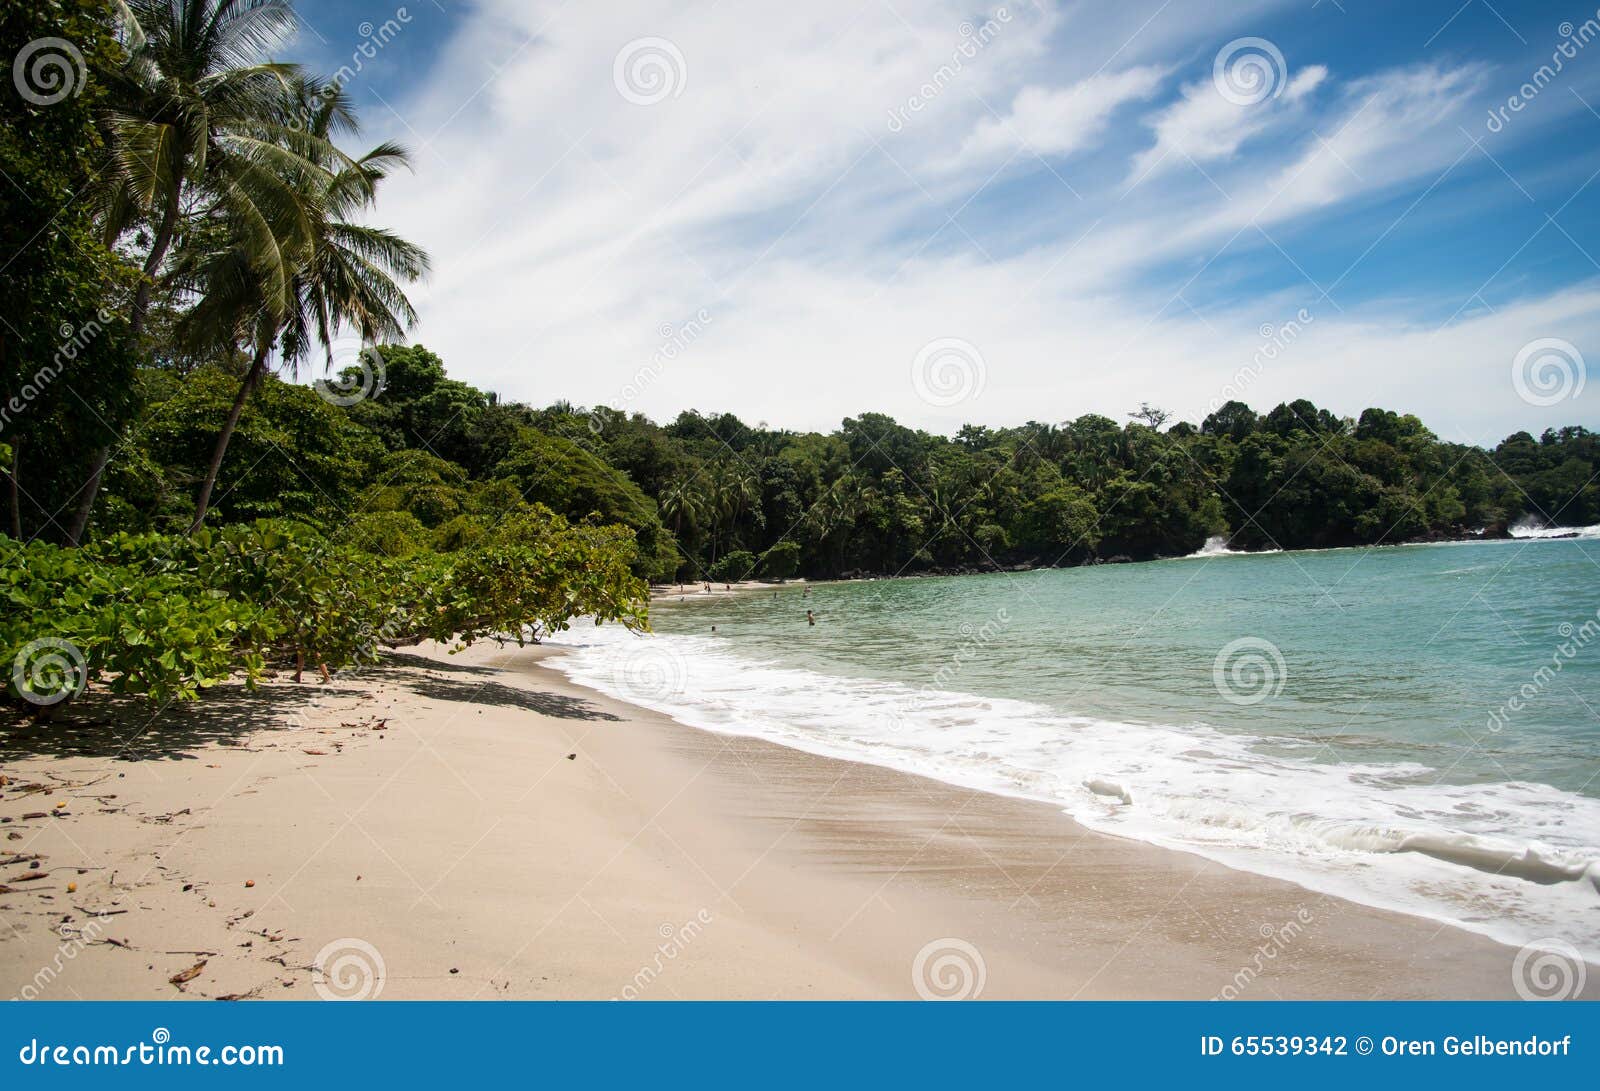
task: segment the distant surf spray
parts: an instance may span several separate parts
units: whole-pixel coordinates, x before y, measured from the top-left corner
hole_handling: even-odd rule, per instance
[[[1525,516],[1509,527],[1508,532],[1514,539],[1593,538],[1600,538],[1600,525],[1578,527],[1547,525],[1531,516]]]

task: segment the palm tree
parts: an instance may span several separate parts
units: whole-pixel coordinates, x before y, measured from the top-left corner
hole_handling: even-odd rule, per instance
[[[142,333],[155,287],[165,284],[163,269],[190,216],[227,208],[233,228],[250,247],[251,261],[262,281],[281,290],[288,271],[285,250],[304,238],[309,225],[296,183],[317,172],[315,138],[295,130],[284,110],[285,93],[299,67],[265,60],[266,51],[295,32],[299,24],[288,0],[115,0],[124,53],[120,64],[100,74],[109,89],[101,122],[107,151],[102,183],[94,193],[108,240],[114,242],[136,228],[149,240],[139,284],[128,317],[135,337]],[[97,450],[92,471],[68,530],[68,540],[76,545],[85,530],[112,447]]]
[[[709,467],[707,477],[707,513],[710,517],[712,536],[710,561],[715,562],[720,545],[726,546],[735,533],[738,525],[748,507],[760,500],[759,481],[754,471],[734,457],[719,460]]]
[[[678,480],[666,490],[659,502],[662,515],[669,520],[675,537],[682,538],[686,523],[691,530],[696,529],[705,512],[704,502],[700,493],[692,489],[690,481]]]
[[[332,365],[331,345],[339,330],[348,327],[367,344],[400,337],[416,320],[415,310],[396,280],[414,281],[426,273],[430,262],[422,248],[382,229],[358,221],[375,203],[377,186],[395,167],[409,165],[405,150],[394,143],[381,144],[358,159],[350,160],[332,143],[333,130],[356,131],[355,119],[346,97],[338,87],[298,78],[287,96],[313,141],[305,150],[323,149],[322,174],[309,180],[313,192],[304,194],[300,206],[308,213],[308,246],[284,246],[286,277],[281,281],[259,274],[250,247],[226,246],[201,260],[202,299],[185,320],[192,335],[245,345],[252,359],[218,436],[198,494],[191,534],[204,523],[220,468],[246,403],[265,373],[270,354],[276,346],[282,364],[294,375],[315,346],[321,345]]]

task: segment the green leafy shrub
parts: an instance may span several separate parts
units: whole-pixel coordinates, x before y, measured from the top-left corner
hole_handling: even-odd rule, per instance
[[[355,516],[338,537],[339,541],[359,551],[392,558],[404,558],[429,549],[432,537],[421,521],[409,510],[369,512]]]
[[[0,535],[0,651],[8,698],[43,714],[93,684],[157,701],[193,700],[205,689],[237,674],[253,685],[270,663],[332,670],[376,660],[384,647],[431,639],[465,645],[489,637],[534,641],[584,615],[637,629],[647,626],[646,586],[632,571],[638,544],[627,526],[574,524],[540,506],[515,514],[454,555],[416,552],[402,559],[361,547],[383,539],[382,520],[364,520],[338,542],[299,522],[267,520],[203,530],[191,536],[116,534],[77,551],[39,542],[24,545]],[[422,524],[405,513],[385,513],[394,532],[423,539]]]
[[[465,643],[492,635],[505,635],[521,643],[546,633],[566,630],[576,616],[592,616],[596,622],[617,621],[636,629],[647,627],[647,586],[632,572],[637,546],[630,528],[614,525],[575,524],[537,504],[504,520],[481,544],[463,551],[454,560],[426,634],[436,640],[458,639]]]
[[[772,579],[785,580],[794,576],[798,571],[801,553],[801,547],[797,542],[786,540],[773,545],[761,558],[761,568],[762,574]]]
[[[118,536],[100,552],[70,550],[37,541],[24,546],[0,536],[6,560],[0,563],[0,651],[8,697],[44,711],[75,695],[93,681],[115,692],[142,695],[158,702],[195,699],[200,691],[239,670],[253,683],[264,665],[258,647],[277,632],[272,615],[249,603],[206,591],[184,566],[181,549],[162,549],[163,540],[155,536],[134,537]]]
[[[754,574],[757,564],[757,560],[753,553],[746,550],[736,550],[721,557],[710,567],[709,574],[714,581],[733,582],[750,578]]]

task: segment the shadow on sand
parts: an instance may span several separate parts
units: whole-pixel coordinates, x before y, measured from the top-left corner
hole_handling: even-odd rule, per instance
[[[618,720],[585,701],[564,695],[521,689],[496,680],[497,669],[392,652],[380,664],[341,672],[330,685],[318,682],[310,671],[304,684],[276,680],[253,691],[233,683],[208,690],[198,702],[155,706],[144,700],[92,690],[56,711],[52,719],[42,722],[10,709],[0,709],[0,762],[40,756],[88,756],[140,760],[194,760],[198,749],[209,745],[239,746],[254,732],[290,728],[337,726],[337,717],[319,705],[319,698],[352,697],[357,691],[341,682],[377,685],[441,702],[519,709],[562,719]]]

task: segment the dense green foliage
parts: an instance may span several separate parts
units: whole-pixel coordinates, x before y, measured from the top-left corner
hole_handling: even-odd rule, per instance
[[[116,50],[102,3],[91,0],[41,0],[0,5],[0,53],[6,64],[5,105],[0,111],[0,154],[5,180],[0,186],[0,308],[0,465],[5,467],[6,518],[0,528],[16,535],[21,511],[33,523],[63,534],[64,513],[89,472],[90,450],[133,411],[132,376],[136,361],[122,310],[131,294],[134,269],[107,244],[85,193],[92,188],[104,144],[94,121],[105,89],[84,74]],[[62,50],[39,49],[14,73],[13,61],[28,43],[48,37],[74,42],[84,68]],[[19,93],[22,86],[41,92],[32,100]]]
[[[14,700],[47,710],[92,682],[162,702],[190,698],[239,670],[252,683],[271,662],[332,669],[374,661],[381,648],[430,639],[462,645],[501,635],[520,642],[565,629],[580,615],[640,628],[646,621],[641,585],[630,572],[631,534],[623,528],[575,525],[541,507],[528,505],[509,518],[491,542],[451,553],[418,554],[399,561],[331,540],[304,523],[262,520],[184,535],[116,533],[74,550],[38,541],[22,544],[0,535],[0,655],[14,667],[6,692]]]
[[[396,388],[417,393],[411,416],[351,410],[377,376],[353,398],[280,382],[272,369],[293,373],[320,348],[332,367],[336,341],[397,339],[416,318],[402,287],[428,271],[425,251],[368,221],[381,181],[408,161],[403,147],[383,143],[355,158],[338,144],[359,130],[344,88],[270,56],[298,27],[290,0],[46,0],[0,7],[0,43],[12,75],[0,127],[7,182],[0,199],[0,464],[6,484],[0,538],[0,639],[6,695],[45,714],[92,682],[162,702],[187,698],[236,673],[252,683],[275,663],[328,670],[372,660],[379,647],[423,640],[536,639],[582,615],[639,628],[646,623],[643,572],[671,554],[652,502],[615,471],[578,472],[594,458],[575,446],[510,425],[497,445],[478,393],[449,382],[424,350],[392,349]],[[444,421],[434,436],[451,456],[501,472],[492,481],[406,440],[431,412]],[[226,504],[226,526],[202,529],[213,502]],[[534,501],[545,498],[586,517],[571,522]]]
[[[279,514],[316,522],[362,548],[390,557],[461,548],[505,533],[497,524],[524,502],[538,502],[576,521],[629,528],[635,574],[659,580],[730,580],[1084,563],[1188,554],[1219,534],[1235,548],[1312,548],[1499,533],[1520,519],[1585,526],[1600,521],[1600,437],[1581,428],[1511,436],[1493,450],[1439,441],[1415,418],[1375,408],[1345,420],[1301,400],[1259,415],[1241,403],[1227,403],[1200,423],[1162,426],[1089,415],[1059,425],[1032,423],[1006,430],[968,426],[951,439],[909,429],[880,414],[862,414],[828,435],[753,429],[732,416],[685,413],[663,427],[641,416],[557,404],[541,410],[508,402],[447,376],[439,357],[420,347],[385,346],[388,380],[376,395],[348,408],[329,406],[310,389],[270,378],[247,411],[223,468],[216,518],[227,523]],[[114,477],[102,502],[125,530],[176,530],[188,512],[181,501],[198,468],[190,453],[226,411],[226,387],[196,372],[166,401],[151,400],[137,474]]]

